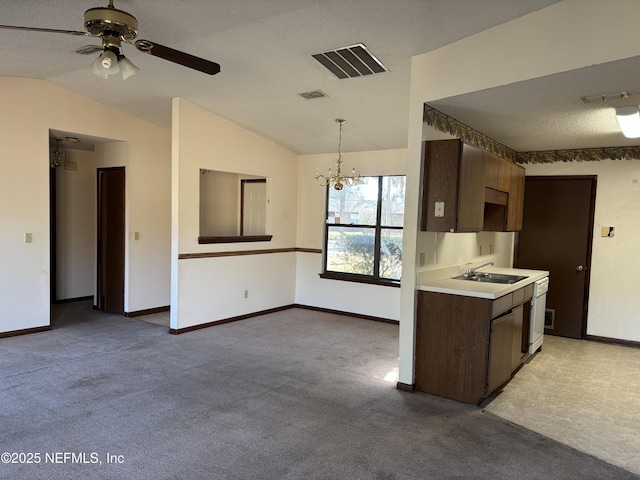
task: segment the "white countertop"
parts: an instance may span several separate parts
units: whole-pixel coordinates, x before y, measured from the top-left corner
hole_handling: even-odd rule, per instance
[[[481,269],[480,272],[526,276],[527,278],[512,284],[503,284],[484,282],[479,282],[460,279],[455,279],[450,277],[439,279],[420,279],[418,286],[418,290],[483,298],[495,299],[512,292],[543,278],[549,275],[549,271],[508,268],[503,268],[490,266]]]

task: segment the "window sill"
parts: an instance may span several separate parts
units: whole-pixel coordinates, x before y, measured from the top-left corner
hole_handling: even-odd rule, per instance
[[[360,283],[372,284],[376,285],[394,287],[399,288],[401,285],[400,281],[393,280],[379,279],[364,276],[349,274],[344,274],[333,272],[327,272],[319,274],[320,278],[335,280],[346,281]]]
[[[273,235],[255,235],[253,236],[202,236],[198,237],[198,243],[202,244],[229,243],[250,242],[271,241]]]

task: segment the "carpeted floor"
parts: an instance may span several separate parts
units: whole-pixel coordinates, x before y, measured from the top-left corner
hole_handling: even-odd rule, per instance
[[[396,390],[394,381],[385,381],[385,376],[397,366],[397,326],[306,310],[294,309],[175,336],[169,335],[166,328],[135,319],[103,314],[91,310],[90,302],[55,306],[53,331],[0,340],[0,452],[17,453],[1,460],[40,462],[27,464],[0,463],[0,479],[71,479],[104,478],[151,479],[398,479],[429,478],[630,479],[639,477],[473,407],[419,393],[412,394]]]

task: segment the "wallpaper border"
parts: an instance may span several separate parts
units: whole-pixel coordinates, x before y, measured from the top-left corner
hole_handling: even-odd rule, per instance
[[[640,159],[640,146],[556,150],[521,152],[517,152],[459,121],[425,103],[424,106],[423,121],[436,130],[450,134],[508,160],[521,164],[566,162],[599,161],[607,159],[620,160]]]

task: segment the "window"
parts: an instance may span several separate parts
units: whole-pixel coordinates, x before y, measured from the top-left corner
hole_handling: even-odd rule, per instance
[[[324,277],[397,285],[401,277],[401,267],[403,226],[405,191],[405,176],[374,176],[364,178],[361,184],[338,191],[328,186],[326,221]]]

